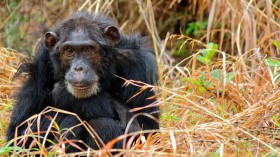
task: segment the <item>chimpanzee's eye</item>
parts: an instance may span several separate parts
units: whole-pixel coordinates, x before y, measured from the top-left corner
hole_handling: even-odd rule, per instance
[[[69,48],[68,48],[64,51],[64,55],[68,58],[72,58],[74,56],[74,52],[73,49]]]
[[[93,53],[93,48],[92,47],[88,47],[84,49],[83,54],[86,56],[91,56]]]

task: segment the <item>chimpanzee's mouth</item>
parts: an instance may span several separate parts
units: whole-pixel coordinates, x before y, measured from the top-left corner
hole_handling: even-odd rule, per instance
[[[93,82],[89,82],[75,83],[70,83],[72,87],[73,88],[77,90],[86,90],[92,88],[92,86],[93,86],[95,82],[91,81]]]
[[[92,95],[96,95],[99,91],[100,90],[99,86],[98,81],[94,80],[90,81],[77,82],[71,81],[67,80],[69,81],[66,81],[66,86],[69,92],[74,96],[79,99],[91,97]]]

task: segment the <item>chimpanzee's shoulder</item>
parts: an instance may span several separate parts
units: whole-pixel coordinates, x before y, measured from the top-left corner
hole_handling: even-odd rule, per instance
[[[126,49],[132,49],[136,50],[134,49],[147,48],[151,48],[151,44],[150,40],[146,37],[141,36],[139,33],[137,33],[130,35],[126,35],[122,34],[121,37],[120,43],[117,46],[117,48]]]

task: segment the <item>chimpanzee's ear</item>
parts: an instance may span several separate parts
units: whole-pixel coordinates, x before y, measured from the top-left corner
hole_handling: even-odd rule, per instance
[[[45,45],[49,50],[53,50],[54,47],[58,41],[58,39],[57,35],[53,32],[47,32],[45,35]]]
[[[120,34],[118,28],[117,28],[114,26],[109,26],[105,28],[104,33],[105,37],[106,37],[112,41],[113,45],[114,46],[120,42]]]

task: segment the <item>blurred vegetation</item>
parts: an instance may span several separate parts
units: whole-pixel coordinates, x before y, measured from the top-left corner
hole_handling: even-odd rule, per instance
[[[182,34],[205,43],[212,42],[218,44],[220,49],[232,54],[237,54],[237,51],[247,51],[253,48],[260,47],[264,49],[264,53],[274,57],[280,54],[270,40],[279,41],[279,1],[275,0],[274,1],[256,0],[252,1],[218,0],[211,1],[203,0],[159,0],[157,1],[152,1],[153,13],[156,25],[157,32],[160,38],[164,39],[167,33],[174,34]],[[149,35],[149,31],[146,27],[145,20],[136,1],[146,4],[138,0],[134,1],[124,0],[105,0],[99,1],[89,0],[85,1],[65,0],[36,0],[32,1],[14,0],[2,0],[0,7],[0,19],[2,22],[0,26],[0,46],[15,49],[24,53],[30,54],[34,45],[44,28],[52,29],[60,21],[73,12],[78,11],[94,11],[103,12],[112,16],[117,20],[122,29],[126,33],[139,32],[144,35]],[[194,50],[189,50],[188,46],[184,46],[179,56],[188,56],[194,52]],[[172,46],[169,42],[168,49],[177,49],[176,44]],[[96,7],[99,2],[99,8]],[[178,56],[178,53],[174,56]]]
[[[142,144],[137,143],[132,147],[122,151],[128,155],[146,156],[151,155],[156,156],[268,156],[272,157],[280,156],[280,91],[279,87],[280,79],[280,0],[142,0],[87,0],[83,1],[69,0],[36,0],[32,1],[14,0],[1,0],[0,5],[0,45],[1,49],[0,68],[0,106],[1,113],[0,146],[5,146],[4,134],[13,102],[11,96],[21,84],[23,78],[15,82],[11,81],[12,76],[23,57],[20,53],[32,56],[37,43],[43,35],[43,29],[52,29],[60,21],[73,12],[80,11],[102,12],[111,16],[118,22],[122,31],[127,34],[138,32],[151,38],[155,48],[159,65],[160,75],[160,85],[153,88],[158,92],[159,100],[157,104],[161,107],[162,113],[159,133]],[[0,149],[0,153],[9,151],[14,148],[7,145]],[[91,152],[96,155],[101,152]],[[49,155],[56,152],[47,152]]]

